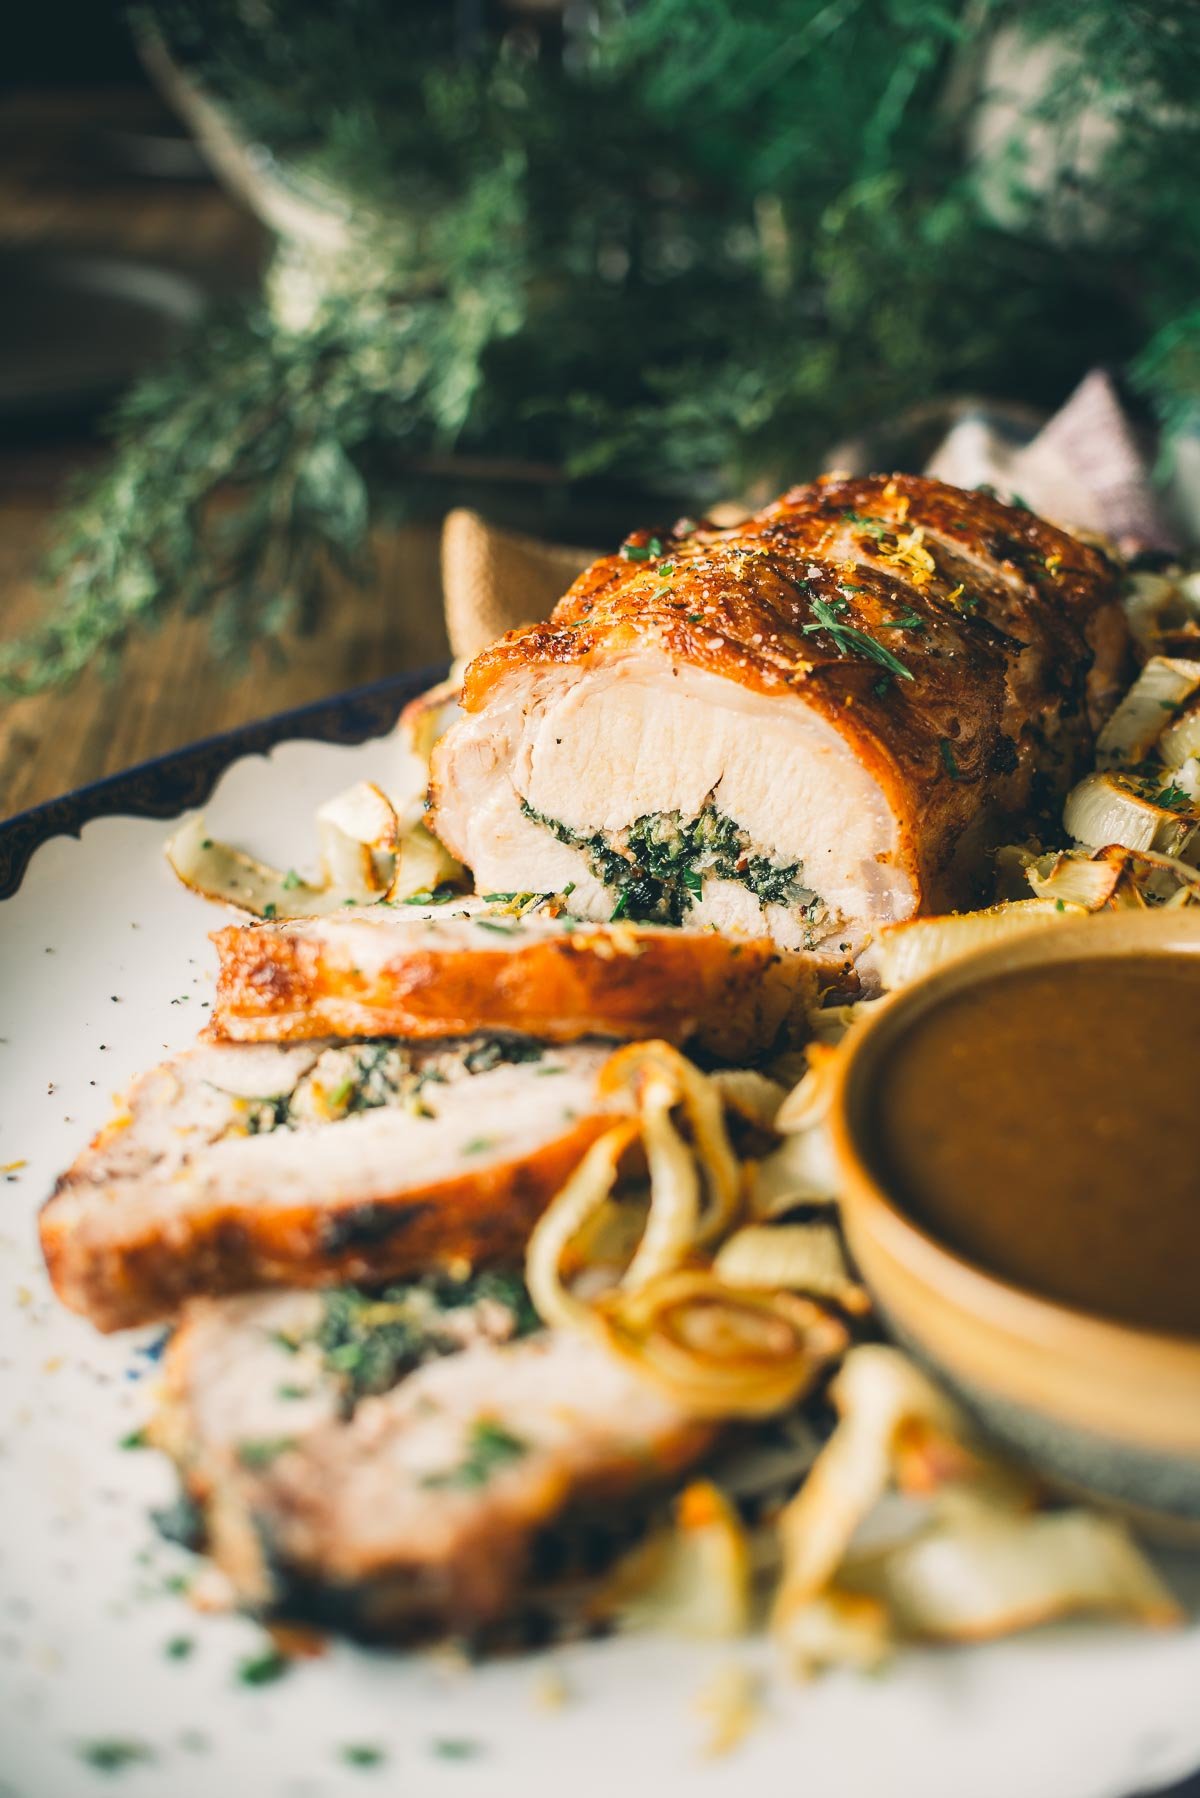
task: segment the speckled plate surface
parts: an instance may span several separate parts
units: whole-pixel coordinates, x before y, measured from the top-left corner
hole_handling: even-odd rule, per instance
[[[240,1682],[238,1664],[263,1650],[263,1634],[243,1619],[198,1614],[183,1590],[196,1564],[158,1538],[147,1512],[170,1501],[173,1480],[157,1456],[117,1446],[143,1419],[156,1366],[152,1333],[103,1338],[53,1303],[39,1264],[35,1212],[55,1177],[107,1115],[113,1094],[138,1070],[191,1041],[208,1003],[214,959],[206,937],[221,915],[174,883],[161,854],[166,812],[199,802],[223,765],[208,811],[214,829],[293,865],[313,856],[312,813],[319,800],[363,775],[388,783],[390,746],[347,741],[383,729],[408,689],[403,681],[166,761],[0,831],[0,862],[15,890],[0,915],[0,1455],[0,1798],[74,1798],[112,1789],[173,1798],[332,1798],[375,1791],[482,1798],[709,1793],[794,1792],[862,1798],[916,1790],[925,1798],[1113,1798],[1164,1788],[1200,1764],[1200,1627],[1159,1637],[1101,1624],[1056,1628],[980,1650],[907,1653],[878,1681],[839,1676],[799,1689],[778,1676],[764,1643],[708,1648],[645,1640],[600,1643],[466,1671],[441,1655],[383,1656],[336,1644],[267,1686]],[[757,1682],[762,1714],[738,1751],[721,1760],[704,1755],[708,1723],[697,1699],[733,1665]],[[1165,1569],[1178,1590],[1200,1605],[1200,1569],[1179,1561]]]

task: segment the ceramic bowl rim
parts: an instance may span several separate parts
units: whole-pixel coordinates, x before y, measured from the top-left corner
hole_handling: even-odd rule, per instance
[[[877,1014],[850,1033],[836,1068],[829,1123],[849,1221],[872,1235],[904,1270],[939,1294],[955,1310],[968,1310],[979,1322],[1012,1338],[1104,1362],[1116,1356],[1167,1365],[1200,1380],[1200,1338],[1132,1325],[1063,1303],[1004,1279],[963,1256],[917,1223],[881,1183],[862,1138],[865,1099],[887,1052],[911,1022],[951,996],[1009,970],[1066,961],[1142,953],[1200,953],[1200,918],[1181,911],[1108,913],[1068,923],[1047,922],[965,954],[884,999]]]

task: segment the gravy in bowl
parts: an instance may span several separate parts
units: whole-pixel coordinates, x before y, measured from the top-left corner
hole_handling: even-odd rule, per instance
[[[1054,961],[1004,972],[969,985],[911,1020],[879,1068],[864,1131],[877,1180],[915,1222],[957,1254],[1004,1280],[1051,1300],[1142,1328],[1200,1339],[1200,955],[1135,953]]]

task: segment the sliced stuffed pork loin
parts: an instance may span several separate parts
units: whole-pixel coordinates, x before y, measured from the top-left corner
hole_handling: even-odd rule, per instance
[[[524,1334],[523,1303],[508,1301],[500,1283],[461,1289],[433,1281],[369,1294],[343,1288],[327,1294],[286,1292],[190,1304],[168,1348],[151,1441],[171,1454],[202,1517],[208,1546],[243,1606],[260,1612],[308,1615],[374,1637],[479,1629],[512,1614],[536,1577],[570,1554],[571,1529],[586,1525],[589,1548],[600,1531],[619,1543],[625,1508],[659,1488],[701,1456],[717,1433],[595,1343],[568,1332]]]
[[[998,821],[1027,810],[1037,774],[1051,792],[1070,778],[1117,676],[1125,644],[1112,567],[1101,553],[1022,510],[925,478],[825,480],[792,492],[741,527],[635,538],[581,575],[546,623],[512,633],[476,658],[465,672],[464,715],[433,752],[433,827],[484,888],[572,889],[569,906],[583,917],[619,915],[769,934],[782,946],[853,958],[877,926],[968,899]]]
[[[392,1035],[418,1040],[500,1030],[563,1043],[591,1036],[699,1041],[714,1052],[734,1060],[769,1049],[785,1027],[794,1035],[802,1024],[806,987],[792,958],[781,958],[767,939],[733,938],[705,930],[617,924],[583,925],[541,904],[505,912],[468,898],[425,913],[405,908],[227,927],[214,935],[221,962],[212,1026],[214,1035],[236,1041],[292,1040],[319,1035]]]
[[[181,1054],[136,1081],[123,1110],[63,1175],[39,1219],[43,1253],[59,1299],[105,1331],[165,1317],[190,1295],[233,1292],[280,1284],[319,1286],[346,1279],[381,1279],[457,1261],[479,1264],[520,1257],[532,1224],[589,1145],[611,1120],[612,1101],[598,1092],[597,1077],[611,1049],[586,1043],[543,1052],[538,1045],[486,1039],[421,1049],[393,1042],[212,1045]]]

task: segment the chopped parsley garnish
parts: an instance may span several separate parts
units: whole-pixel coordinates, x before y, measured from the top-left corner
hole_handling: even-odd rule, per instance
[[[502,923],[487,919],[476,919],[477,927],[495,933],[511,936],[519,933],[519,925]]]
[[[474,1758],[482,1752],[482,1746],[478,1742],[465,1738],[439,1738],[431,1744],[432,1753],[439,1758],[449,1760],[465,1760]]]
[[[907,608],[901,615],[895,618],[889,618],[882,621],[887,628],[904,631],[924,632],[927,628],[924,620],[911,608]]]
[[[289,868],[283,878],[282,885],[285,890],[294,890],[303,884],[300,875],[293,869]]]
[[[658,557],[662,552],[662,542],[657,536],[650,538],[646,544],[642,545],[629,542],[622,544],[620,552],[622,558],[631,561],[647,561]]]
[[[339,1751],[339,1757],[346,1765],[363,1769],[377,1767],[385,1761],[386,1753],[382,1748],[371,1744],[346,1744]]]
[[[426,1475],[420,1484],[429,1488],[455,1487],[473,1489],[485,1486],[497,1469],[523,1457],[528,1451],[528,1444],[489,1418],[478,1418],[471,1425],[465,1458],[458,1466],[441,1473]]]
[[[827,600],[815,595],[811,600],[814,622],[802,627],[802,633],[808,635],[824,630],[841,654],[860,654],[884,667],[893,675],[909,680],[914,678],[908,667],[868,633],[843,621],[843,616],[849,608],[844,600]]]
[[[703,621],[703,614],[697,613],[693,613],[688,615],[687,621],[691,624],[697,624]]]
[[[1193,802],[1191,795],[1176,783],[1171,782],[1154,795],[1153,803],[1162,808],[1175,812],[1185,811],[1191,809]]]
[[[496,903],[511,902],[523,896],[517,892],[493,892],[482,895],[485,902]]]
[[[256,1655],[245,1657],[237,1664],[237,1679],[243,1685],[258,1686],[275,1682],[285,1675],[289,1669],[289,1659],[273,1647],[269,1647]]]
[[[118,1440],[118,1446],[122,1450],[129,1451],[142,1449],[149,1446],[146,1431],[144,1427],[133,1430]]]
[[[885,674],[873,684],[872,690],[877,697],[884,698],[891,692],[892,682],[890,675]]]
[[[609,921],[617,921],[625,916],[630,899],[630,892],[627,888],[622,890],[610,915]]]
[[[494,1139],[481,1136],[470,1140],[464,1144],[462,1152],[469,1155],[487,1152],[493,1145]]]
[[[251,1471],[258,1471],[270,1466],[279,1455],[295,1447],[295,1438],[283,1437],[248,1439],[238,1445],[237,1456],[242,1466]]]
[[[277,904],[274,902],[267,902],[263,907],[262,914],[264,918],[269,920],[275,918],[277,913]]]
[[[861,514],[856,511],[847,509],[842,512],[843,519],[878,539],[892,533],[894,527],[888,520]]]
[[[1065,903],[1062,898],[1057,898],[1055,904],[1056,911],[1061,913],[1065,911]]]
[[[421,890],[399,902],[408,906],[443,905],[458,896],[453,888],[443,883],[431,890]]]
[[[98,1772],[109,1773],[116,1772],[135,1764],[151,1762],[156,1758],[154,1752],[146,1743],[132,1739],[102,1738],[81,1744],[78,1749],[79,1757],[90,1767]]]
[[[282,1384],[276,1387],[276,1396],[282,1401],[295,1401],[304,1399],[311,1396],[311,1388],[292,1384]]]
[[[174,1660],[183,1660],[189,1658],[195,1647],[194,1639],[186,1636],[178,1636],[171,1639],[165,1644],[163,1652],[166,1658]]]
[[[957,780],[959,776],[959,770],[952,744],[948,738],[942,737],[939,741],[941,757],[947,772],[952,779]]]

